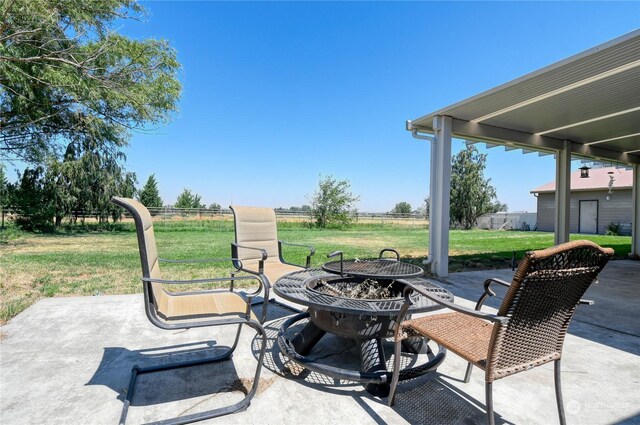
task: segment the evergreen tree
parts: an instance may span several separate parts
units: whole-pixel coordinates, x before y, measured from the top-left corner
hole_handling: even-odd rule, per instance
[[[0,228],[4,229],[5,225],[5,211],[8,206],[9,208],[9,184],[6,175],[5,168],[4,164],[0,163],[0,207],[1,221]]]
[[[176,208],[206,208],[206,206],[201,203],[201,198],[199,195],[191,193],[191,190],[185,188],[181,194],[178,197],[174,206]]]
[[[154,174],[151,174],[148,179],[144,186],[140,192],[139,197],[139,201],[144,205],[149,208],[159,208],[163,206],[163,202],[159,194],[157,183],[156,179]]]

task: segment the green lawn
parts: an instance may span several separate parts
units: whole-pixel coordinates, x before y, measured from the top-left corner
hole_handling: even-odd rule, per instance
[[[0,322],[8,320],[41,297],[133,293],[141,291],[139,262],[136,237],[131,225],[123,225],[116,231],[43,235],[23,234],[9,230],[0,241]],[[279,234],[280,240],[314,245],[317,249],[312,264],[317,267],[327,260],[325,255],[336,250],[343,250],[346,258],[363,258],[376,257],[381,249],[388,247],[398,250],[403,257],[418,264],[427,255],[428,231],[422,228],[382,227],[374,225],[360,225],[348,230],[317,230],[290,223],[281,223]],[[455,230],[450,232],[450,271],[508,267],[514,250],[519,259],[526,250],[543,248],[553,245],[553,234],[540,232],[468,231]],[[185,222],[159,222],[155,229],[160,257],[175,259],[226,257],[230,255],[229,245],[233,238],[232,223],[208,221]],[[167,277],[188,278],[226,275],[229,270],[228,263],[212,265],[199,263],[194,265],[169,265],[162,270]],[[630,237],[572,235],[572,239],[585,238],[615,249],[618,257],[625,258],[630,250]],[[287,260],[303,264],[306,255],[304,249],[287,247],[285,253]]]

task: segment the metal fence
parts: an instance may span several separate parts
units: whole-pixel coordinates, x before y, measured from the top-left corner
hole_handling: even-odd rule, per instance
[[[199,209],[166,207],[152,208],[148,209],[154,221],[164,222],[194,220],[233,221],[233,212],[229,209],[213,210],[205,208]],[[386,226],[427,227],[428,221],[423,214],[404,214],[373,212],[358,212],[352,215],[353,222],[359,224],[368,224]],[[287,211],[275,210],[278,222],[314,223],[314,219],[310,211]],[[71,215],[79,222],[93,222],[98,215],[92,211],[76,211]],[[20,213],[15,210],[5,210],[5,216],[9,219],[15,218]],[[123,209],[121,217],[126,221],[132,219]]]
[[[421,214],[403,214],[371,212],[358,212],[352,215],[352,218],[355,223],[367,224],[392,225],[401,225],[414,227],[427,226],[429,221]],[[214,210],[206,209],[188,209],[168,207],[160,208],[149,208],[151,215],[156,219],[164,220],[179,219],[179,218],[186,219],[191,218],[196,219],[233,220],[233,212],[229,209]],[[287,211],[275,210],[276,214],[277,220],[283,222],[304,222],[313,223],[314,219],[310,211]]]

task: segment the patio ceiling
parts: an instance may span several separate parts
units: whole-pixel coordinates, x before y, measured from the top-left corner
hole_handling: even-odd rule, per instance
[[[630,164],[640,164],[640,29],[627,34],[480,94],[407,122],[407,130],[434,133],[434,117],[447,116],[452,118],[452,135],[459,138],[501,144],[542,151],[557,151],[563,149],[565,139],[571,141],[571,156]]]

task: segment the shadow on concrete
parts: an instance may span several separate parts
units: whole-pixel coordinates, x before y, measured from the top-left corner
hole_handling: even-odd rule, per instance
[[[159,404],[236,390],[246,392],[239,380],[233,362],[229,360],[207,365],[194,366],[141,375],[137,378],[132,406],[142,406]],[[104,385],[116,392],[119,400],[124,400],[131,375],[131,369],[135,366],[146,367],[207,358],[222,354],[228,350],[228,346],[217,346],[213,340],[199,343],[192,343],[156,348],[130,350],[120,347],[105,347],[100,364],[87,385]]]
[[[400,383],[396,400],[393,410],[410,423],[435,423],[444,425],[485,423],[486,418],[483,404],[461,392],[446,381],[452,379],[438,373],[434,373],[404,381]],[[388,399],[374,397],[365,390],[363,384],[357,382],[336,379],[323,374],[307,370],[291,361],[281,353],[276,340],[278,332],[285,318],[266,323],[265,328],[267,335],[267,349],[264,360],[264,366],[276,374],[295,381],[301,385],[331,394],[349,395],[378,424],[388,423],[364,400],[369,400],[386,405]],[[316,346],[309,357],[335,367],[356,369],[360,368],[359,349],[354,341],[327,334]],[[419,356],[403,353],[401,368],[410,367],[425,359]],[[391,369],[393,345],[390,341],[384,345],[387,362],[387,367]],[[261,340],[254,338],[251,349],[257,359]],[[307,322],[303,320],[290,328],[288,332],[294,333]],[[496,412],[497,423],[511,423],[506,421]]]
[[[616,422],[616,424],[621,425],[635,425],[640,424],[640,414],[639,414],[628,418],[626,418],[618,422]]]
[[[486,422],[486,416],[484,404],[464,393],[448,383],[443,375],[438,373],[407,381],[400,384],[393,410],[410,423],[464,424],[477,424]],[[511,424],[502,417],[499,412],[495,412],[496,423]]]

